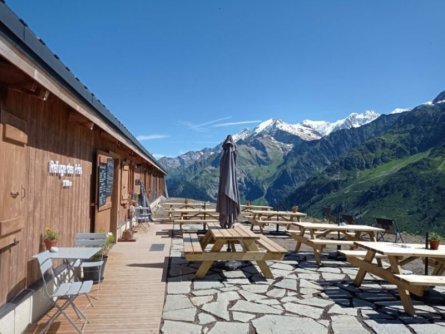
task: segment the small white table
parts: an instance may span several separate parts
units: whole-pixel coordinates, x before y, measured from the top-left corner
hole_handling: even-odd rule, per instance
[[[72,260],[87,260],[100,251],[101,251],[101,247],[59,247],[57,252],[50,252],[51,258],[55,259]]]
[[[65,264],[67,265],[67,269],[72,272],[73,276],[72,276],[75,280],[76,276],[74,274],[74,266],[78,260],[81,262],[89,259],[101,250],[101,247],[58,247],[58,251],[54,252],[48,251],[52,259],[62,259]],[[33,258],[37,258],[37,255],[34,255]]]

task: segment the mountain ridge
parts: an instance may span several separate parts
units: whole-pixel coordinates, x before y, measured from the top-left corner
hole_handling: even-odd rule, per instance
[[[405,229],[417,232],[423,228],[438,229],[445,233],[445,226],[441,227],[439,220],[445,218],[441,208],[445,197],[445,122],[444,91],[432,101],[408,110],[403,110],[380,116],[362,125],[354,127],[349,122],[344,129],[338,129],[319,139],[305,140],[288,130],[281,120],[270,119],[255,131],[250,130],[237,140],[237,167],[241,201],[251,201],[258,204],[269,204],[276,208],[287,209],[294,205],[314,216],[321,216],[321,207],[330,205],[336,214],[347,212],[367,218],[366,223],[371,223],[370,216],[380,216],[397,217]],[[218,186],[220,146],[208,150],[188,166],[179,168],[169,175],[167,182],[170,195],[211,200],[215,200]]]
[[[272,118],[262,122],[252,130],[244,129],[233,135],[234,141],[236,142],[257,136],[271,135],[273,137],[278,134],[282,135],[278,138],[283,140],[287,144],[292,143],[295,139],[289,139],[285,132],[292,136],[296,136],[306,141],[317,140],[333,132],[343,129],[355,127],[359,127],[374,120],[381,116],[377,112],[368,110],[363,113],[352,113],[345,118],[334,122],[320,121],[304,120],[300,123],[292,124],[284,122],[281,120]],[[207,148],[197,151],[189,151],[177,157],[163,157],[158,160],[167,170],[170,174],[175,168],[186,168],[196,161],[222,151],[220,150],[222,142],[213,148]]]

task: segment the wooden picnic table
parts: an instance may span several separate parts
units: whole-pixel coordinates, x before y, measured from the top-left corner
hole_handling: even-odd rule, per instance
[[[161,204],[164,206],[169,206],[170,209],[176,209],[174,208],[185,209],[190,209],[190,208],[194,209],[203,208],[203,209],[207,208],[210,204],[209,202],[186,202],[188,203],[182,202],[165,202]]]
[[[360,286],[364,279],[366,273],[371,273],[397,286],[402,304],[406,313],[415,316],[415,311],[411,302],[410,292],[421,297],[426,289],[432,286],[441,285],[445,285],[445,277],[442,276],[445,270],[445,246],[442,246],[437,250],[426,249],[424,244],[402,244],[383,242],[371,242],[355,241],[355,246],[367,249],[364,258],[351,256],[347,258],[350,263],[358,267],[359,270],[354,280],[355,286]],[[420,258],[424,259],[426,258],[434,260],[434,269],[431,276],[425,275],[419,275],[401,274],[401,266]],[[387,269],[372,262],[378,254],[386,256],[390,265]]]
[[[177,219],[173,220],[173,236],[175,229],[175,225],[179,225],[179,230],[182,235],[184,231],[183,226],[184,225],[189,225],[202,224],[202,231],[206,231],[209,224],[218,224],[219,226],[219,220],[215,219],[205,219],[199,218],[197,219]],[[186,230],[189,231],[191,230]]]
[[[291,224],[295,221],[300,221],[301,217],[306,217],[306,213],[288,211],[260,210],[250,210],[252,217],[248,220],[251,224],[251,231],[255,225],[259,225],[261,233],[264,233],[263,228],[264,224],[275,223],[276,225],[276,232],[279,232],[279,225],[285,225],[288,229]]]
[[[210,218],[215,219],[219,219],[219,213],[215,211],[215,209],[208,208],[204,209],[200,208],[196,209],[190,208],[180,208],[176,209],[170,209],[169,212],[170,218],[172,218],[176,217],[180,219],[198,219],[200,218],[205,220],[206,219]]]
[[[241,211],[242,212],[254,210],[264,210],[268,211],[274,209],[270,206],[260,205],[247,204],[243,204],[245,205],[240,205]]]
[[[297,222],[293,224],[300,230],[296,231],[289,231],[289,233],[297,242],[295,250],[297,253],[303,243],[314,249],[314,254],[317,264],[321,264],[321,253],[327,245],[346,246],[353,248],[354,241],[360,240],[364,233],[369,235],[370,240],[376,241],[376,233],[384,231],[382,229],[367,225],[347,224],[340,225],[336,224],[303,222]],[[331,239],[327,239],[333,232],[337,232],[337,235],[341,234],[344,239],[337,238]]]
[[[266,278],[273,278],[273,275],[265,260],[278,260],[282,259],[287,250],[266,237],[265,236],[256,234],[240,224],[236,224],[233,228],[225,229],[215,224],[209,224],[209,229],[204,237],[199,241],[197,234],[187,233],[183,233],[184,249],[184,255],[188,261],[203,261],[195,275],[198,279],[204,277],[214,262],[215,261],[226,261],[230,260],[247,261],[255,261]],[[241,244],[242,251],[224,251],[224,246],[230,244]],[[205,249],[212,244],[210,251]]]

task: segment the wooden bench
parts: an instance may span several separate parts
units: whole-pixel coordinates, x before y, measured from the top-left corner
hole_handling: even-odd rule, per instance
[[[219,221],[217,220],[212,220],[194,219],[177,219],[173,221],[173,228],[178,223],[181,233],[183,232],[183,225],[194,224],[203,224],[203,229],[206,229],[208,225],[208,224],[212,224],[219,223]]]
[[[243,261],[255,261],[266,278],[273,278],[273,274],[265,261],[270,260],[278,260],[282,259],[287,250],[266,237],[261,235],[256,235],[241,225],[233,229],[222,229],[214,230],[210,229],[204,237],[200,240],[196,233],[183,233],[183,247],[184,257],[189,261],[198,261],[202,262],[196,273],[196,278],[200,278],[204,277],[214,261],[228,261],[232,260]],[[224,240],[242,240],[243,251],[223,251],[221,246],[225,245]],[[210,243],[214,243],[211,250],[206,250],[206,246]]]
[[[364,258],[366,255],[367,251],[365,250],[340,250],[339,252],[346,256],[347,258],[350,257],[357,257]],[[386,258],[387,256],[382,254],[376,253],[375,256],[376,259]]]
[[[304,235],[300,235],[298,231],[291,231],[290,233],[294,239],[298,242],[303,243],[311,247],[318,246],[317,248],[323,247],[329,245],[337,245],[341,246],[343,245],[352,247],[354,242],[353,240],[335,239],[320,239],[312,238],[311,239],[310,234],[306,233]],[[298,251],[297,248],[296,251]]]
[[[395,274],[396,277],[402,281],[411,285],[422,286],[445,286],[445,276],[435,276],[419,275],[399,274]]]
[[[347,246],[353,246],[354,241],[350,240],[345,240],[339,239],[341,240],[331,239],[309,239],[308,242],[313,244],[314,245],[324,247],[328,245]]]
[[[183,233],[183,245],[184,257],[189,261],[210,261],[208,260],[216,261],[214,260],[223,261],[233,260],[246,261],[251,261],[264,260],[267,253],[267,249],[263,250],[243,252],[220,252],[204,251],[197,233]]]
[[[265,233],[263,229],[265,225],[274,224],[275,224],[278,226],[286,226],[287,229],[289,229],[290,225],[294,224],[295,223],[291,221],[277,220],[256,220],[251,218],[250,220],[249,218],[249,222],[251,225],[251,230],[253,230],[254,226],[258,226],[260,229],[261,233]]]
[[[196,258],[198,258],[203,255],[203,250],[201,245],[199,241],[198,235],[195,233],[183,233],[183,249],[185,258],[189,261],[196,261]]]
[[[265,260],[282,260],[284,256],[284,255],[289,251],[275,242],[268,238],[263,235],[260,235],[260,239],[259,239],[255,242],[261,247],[267,250],[267,254],[265,258]]]

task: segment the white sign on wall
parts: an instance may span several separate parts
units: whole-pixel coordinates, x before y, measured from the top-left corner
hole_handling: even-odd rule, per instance
[[[51,160],[48,165],[48,171],[50,175],[54,175],[62,177],[69,176],[78,176],[82,175],[83,172],[81,164],[60,164],[59,161],[55,161]],[[62,185],[64,188],[68,188],[72,186],[72,181],[66,179],[62,181]]]

